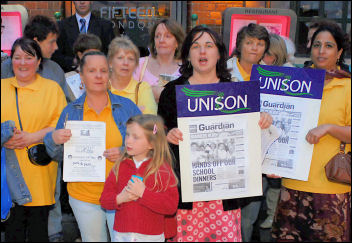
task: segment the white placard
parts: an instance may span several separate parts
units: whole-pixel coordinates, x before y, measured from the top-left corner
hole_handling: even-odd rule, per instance
[[[66,128],[71,130],[72,136],[69,141],[64,144],[63,180],[66,182],[105,182],[106,175],[106,160],[102,153],[106,150],[106,125],[104,122],[86,121],[67,121]]]

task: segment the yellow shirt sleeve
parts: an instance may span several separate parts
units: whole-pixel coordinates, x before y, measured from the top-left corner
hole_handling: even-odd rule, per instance
[[[138,106],[141,110],[143,114],[152,114],[156,115],[157,113],[157,106],[151,87],[148,83],[143,81],[140,85],[138,95]],[[141,108],[143,105],[144,109]]]

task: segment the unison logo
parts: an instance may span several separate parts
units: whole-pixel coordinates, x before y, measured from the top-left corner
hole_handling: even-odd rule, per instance
[[[312,96],[312,94],[310,94],[311,85],[312,81],[307,82],[307,81],[294,80],[290,80],[291,76],[285,74],[280,72],[276,72],[265,70],[259,66],[258,65],[257,70],[260,75],[265,76],[265,79],[259,78],[260,84],[261,84],[260,89],[266,89],[279,90],[283,91],[287,94],[293,96],[297,96],[308,95]]]
[[[182,92],[187,96],[195,98],[193,99],[187,99],[187,107],[190,112],[201,111],[203,110],[210,111],[216,110],[225,113],[230,114],[238,112],[243,110],[247,110],[251,109],[247,107],[247,95],[241,96],[240,95],[236,96],[228,96],[224,97],[224,93],[215,91],[201,91],[193,90],[183,87]]]

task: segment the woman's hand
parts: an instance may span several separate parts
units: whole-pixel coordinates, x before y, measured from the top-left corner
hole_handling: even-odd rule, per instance
[[[267,174],[266,176],[269,178],[275,178],[273,179],[279,178],[283,178],[280,176],[278,176],[274,174]]]
[[[121,155],[121,151],[119,147],[115,147],[108,149],[104,151],[103,156],[107,159],[113,162],[115,162]]]
[[[174,128],[170,130],[167,135],[167,141],[170,143],[177,145],[179,144],[179,141],[183,141],[183,135],[181,131],[177,128]]]
[[[129,192],[139,197],[140,198],[142,197],[146,187],[144,183],[138,178],[134,177],[133,180],[134,181],[133,183],[130,179],[128,182],[126,189]]]
[[[13,131],[13,135],[5,144],[4,142],[4,147],[10,149],[20,149],[20,147],[18,145],[20,138],[21,131],[19,130],[15,127]]]
[[[317,144],[321,138],[327,134],[329,129],[331,125],[329,124],[324,124],[312,129],[307,133],[306,138],[307,142],[311,144]]]
[[[55,130],[52,134],[52,137],[55,143],[56,144],[58,145],[66,143],[71,138],[72,134],[70,129],[57,129],[59,130]]]
[[[138,196],[135,195],[131,193],[126,190],[126,186],[116,197],[116,201],[117,205],[127,202],[133,201],[138,199]]]
[[[265,129],[269,127],[271,126],[269,125],[272,125],[273,120],[271,115],[269,113],[265,112],[261,112],[260,115],[260,119],[258,123],[258,125],[259,125],[261,129]]]

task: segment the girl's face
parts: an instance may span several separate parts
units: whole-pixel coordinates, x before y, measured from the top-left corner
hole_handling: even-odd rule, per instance
[[[148,141],[146,136],[145,134],[145,130],[138,124],[134,122],[132,123],[127,125],[125,141],[125,145],[127,152],[128,155],[133,156],[135,160],[140,161],[144,159],[148,156],[148,152],[153,148],[149,141]]]
[[[86,62],[80,74],[81,75],[81,79],[84,83],[87,92],[106,92],[107,90],[107,85],[109,78],[109,74],[107,61],[105,57],[103,56],[95,55],[91,55],[93,56],[87,56],[85,60]]]
[[[340,56],[343,50],[344,49],[340,49],[340,51],[338,51],[337,44],[334,38],[329,31],[321,31],[316,37],[313,43],[312,42],[311,54],[311,58],[313,62],[317,69],[318,68],[328,70],[335,70],[336,68],[336,63]]]
[[[12,60],[14,74],[19,81],[28,83],[28,84],[35,80],[35,78],[36,72],[40,64],[40,60],[38,60],[36,56],[32,56],[23,51],[19,45],[15,50],[14,53]]]
[[[174,35],[170,32],[169,31],[166,26],[162,23],[157,26],[155,33],[154,41],[157,54],[168,55],[174,55],[178,45],[177,41]]]
[[[241,49],[241,56],[240,60],[250,64],[258,64],[260,60],[263,56],[265,49],[265,42],[264,40],[260,40],[254,37],[246,36],[245,37],[242,42]]]
[[[113,57],[110,61],[110,66],[111,66],[114,73],[119,77],[132,77],[132,75],[136,67],[136,58],[133,52],[128,50],[120,49]]]
[[[189,57],[191,63],[193,67],[193,72],[202,74],[207,73],[212,71],[216,71],[216,66],[218,59],[219,61],[220,55],[218,49],[212,38],[208,33],[204,32],[202,33],[200,32],[195,35],[194,39],[197,39],[190,48]],[[197,38],[201,35],[202,35],[198,40]]]

